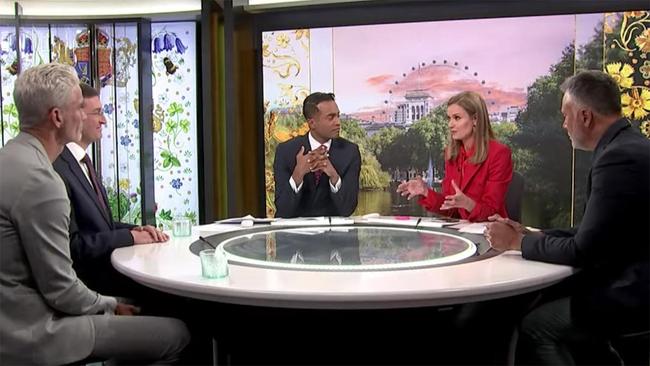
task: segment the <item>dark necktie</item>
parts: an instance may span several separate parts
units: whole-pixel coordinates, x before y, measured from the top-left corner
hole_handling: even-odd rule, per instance
[[[106,213],[108,212],[107,209],[106,204],[102,195],[99,181],[97,177],[95,169],[87,153],[81,161],[85,164],[89,174],[90,179],[92,183],[98,201]]]
[[[314,172],[315,180],[315,185],[318,186],[322,175],[322,170],[318,170]],[[325,147],[326,149],[326,145],[321,145],[319,148]]]
[[[322,171],[320,170],[318,170],[314,172],[315,180],[315,185],[318,186],[322,173]]]

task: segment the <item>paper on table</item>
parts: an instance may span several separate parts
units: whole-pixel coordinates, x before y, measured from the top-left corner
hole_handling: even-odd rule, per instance
[[[255,224],[265,224],[270,223],[276,220],[275,218],[256,218],[250,215],[246,215],[246,216],[238,218],[232,218],[216,221],[214,222],[217,224],[241,224],[243,221],[248,220],[252,221]]]
[[[340,217],[304,217],[300,218],[285,219],[279,218],[272,222],[271,221],[271,225],[294,226],[308,226],[331,225],[349,225],[354,224],[354,220],[350,218]]]
[[[488,222],[480,222],[478,223],[471,223],[462,225],[462,224],[455,226],[462,226],[458,228],[458,232],[477,234],[483,234],[485,230],[487,223]]]
[[[454,222],[450,222],[439,220],[435,218],[430,218],[426,217],[422,218],[417,217],[395,216],[387,216],[383,217],[373,217],[365,218],[364,222],[371,223],[379,223],[395,225],[414,226],[422,227],[439,228],[455,224]]]

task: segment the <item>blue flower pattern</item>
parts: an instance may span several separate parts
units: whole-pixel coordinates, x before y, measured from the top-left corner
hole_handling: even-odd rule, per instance
[[[125,135],[120,137],[120,144],[123,146],[129,146],[129,145],[131,142],[132,141],[128,135]]]
[[[180,178],[175,178],[177,179],[172,179],[171,183],[170,183],[173,188],[177,190],[181,188],[183,184]]]
[[[165,51],[173,51],[174,47],[179,54],[183,54],[187,49],[187,47],[177,35],[173,32],[163,31],[156,36],[153,40],[153,53],[159,53]]]
[[[32,41],[31,37],[30,37],[26,35],[22,35],[21,38],[22,40],[21,45],[23,46],[22,51],[24,53],[29,54],[33,54],[33,50]],[[16,51],[17,45],[17,40],[15,34],[14,35],[13,33],[9,35],[9,39],[10,47],[12,51]]]

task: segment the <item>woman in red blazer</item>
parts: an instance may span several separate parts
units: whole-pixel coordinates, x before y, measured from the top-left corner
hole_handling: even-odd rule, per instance
[[[496,214],[507,217],[505,206],[505,197],[513,172],[510,149],[495,140],[489,121],[487,107],[482,97],[478,93],[466,91],[449,98],[447,110],[449,131],[449,142],[445,152],[445,176],[442,182],[442,193],[438,193],[429,187],[421,177],[400,184],[396,191],[409,199],[419,195],[424,196],[417,202],[429,211],[473,221],[486,221],[489,216]]]

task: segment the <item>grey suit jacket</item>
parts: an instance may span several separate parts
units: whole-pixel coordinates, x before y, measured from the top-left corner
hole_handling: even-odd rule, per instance
[[[40,141],[28,133],[21,133],[0,150],[0,256],[0,365],[27,364],[54,365],[77,361],[89,356],[95,343],[93,326],[88,315],[114,310],[116,302],[114,298],[100,295],[86,287],[77,277],[73,269],[69,249],[69,236],[68,232],[70,205],[63,182],[54,170]]]

